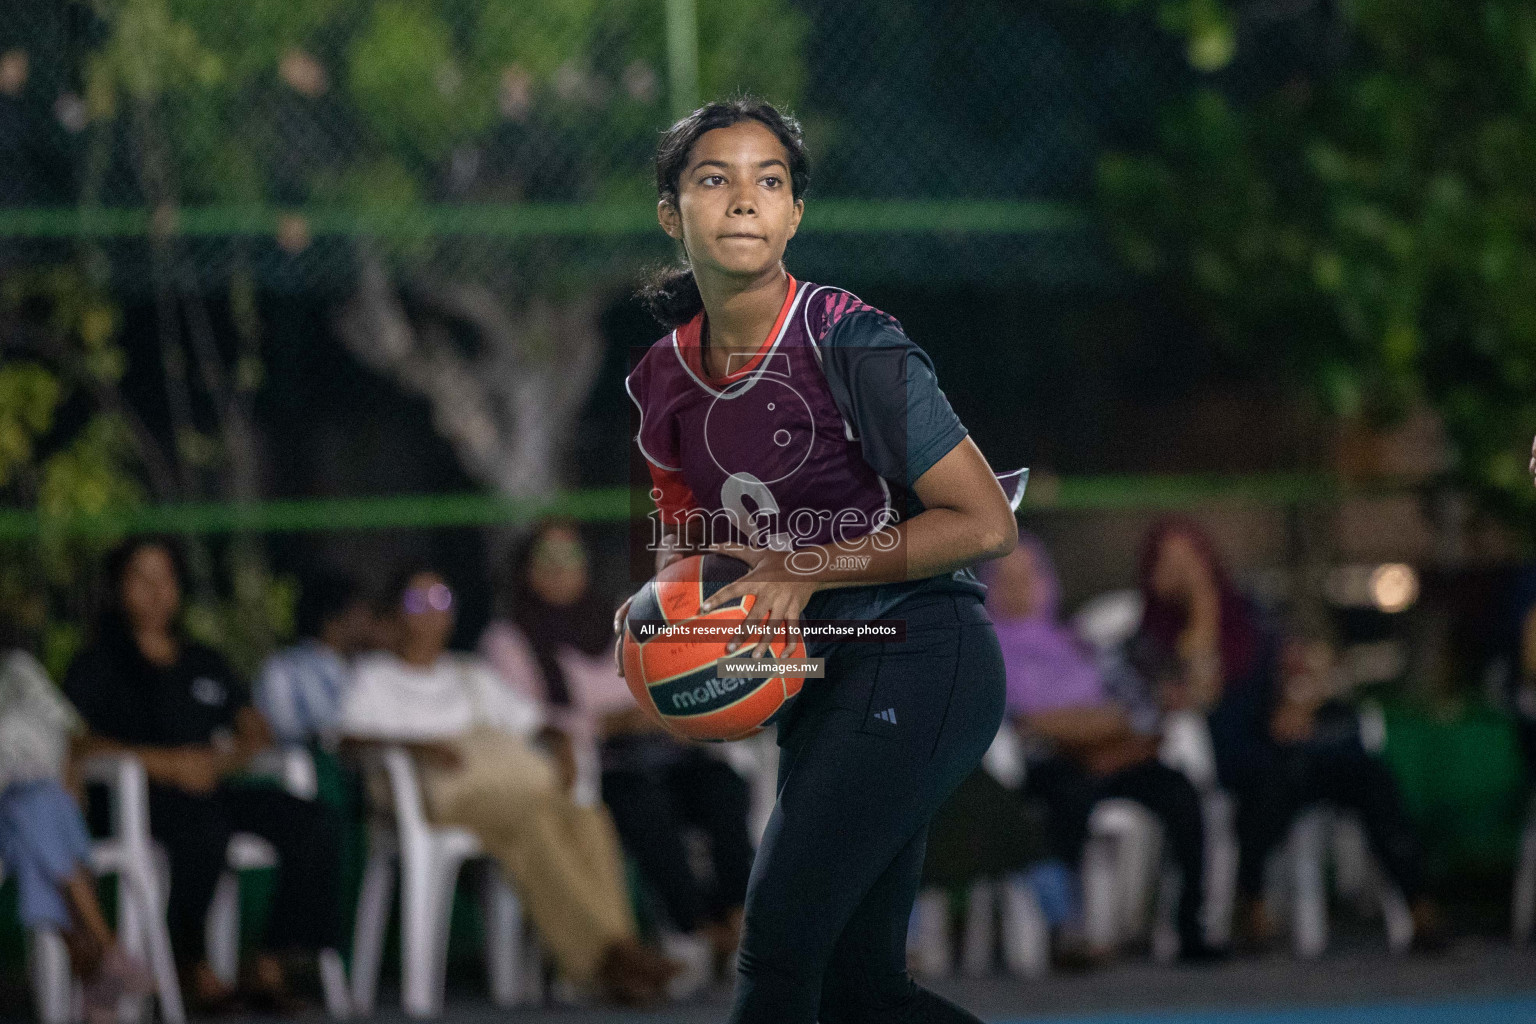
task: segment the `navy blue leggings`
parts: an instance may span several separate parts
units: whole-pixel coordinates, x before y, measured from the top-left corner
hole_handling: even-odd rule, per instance
[[[887,614],[906,621],[906,638],[900,643],[834,645],[828,654],[827,679],[810,680],[780,730],[779,795],[751,873],[733,1016],[734,1024],[926,1024],[932,1022],[977,1024],[977,1017],[913,983],[906,970],[905,946],[909,916],[919,886],[928,824],[945,800],[979,763],[1002,721],[1005,686],[1002,656],[989,618],[978,598],[968,594],[916,594]]]

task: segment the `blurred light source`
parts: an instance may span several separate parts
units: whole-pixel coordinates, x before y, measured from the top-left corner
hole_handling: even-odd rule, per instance
[[[77,134],[85,129],[88,123],[88,109],[83,99],[75,92],[64,92],[59,95],[54,105],[54,114],[62,126],[72,134]]]
[[[288,86],[304,96],[313,99],[323,95],[329,88],[328,75],[323,65],[312,55],[298,48],[288,48],[280,58],[278,68],[279,75]]]
[[[14,97],[21,95],[29,76],[30,60],[27,50],[13,47],[0,54],[0,93]]]
[[[1370,594],[1375,607],[1384,613],[1398,613],[1412,606],[1419,596],[1419,581],[1416,573],[1411,566],[1399,563],[1390,563],[1379,566],[1372,572],[1370,580]]]

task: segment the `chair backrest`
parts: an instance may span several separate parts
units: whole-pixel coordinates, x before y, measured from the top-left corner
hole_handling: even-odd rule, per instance
[[[1012,722],[1005,719],[993,741],[983,757],[982,766],[997,782],[1010,789],[1022,790],[1027,772],[1027,761],[1024,747]]]
[[[139,758],[129,753],[93,755],[82,764],[85,781],[106,785],[109,794],[112,837],[115,841],[132,844],[141,844],[146,850],[150,842],[147,774]]]
[[[1159,759],[1163,764],[1182,771],[1199,790],[1208,791],[1217,786],[1215,754],[1208,723],[1204,715],[1190,710],[1167,713],[1163,721],[1163,736],[1159,752]]]
[[[281,782],[285,791],[292,795],[305,800],[314,800],[318,798],[318,774],[313,753],[308,748],[297,745],[284,745],[271,748],[253,759],[248,769],[250,773],[274,777]]]
[[[1078,636],[1100,653],[1112,651],[1130,639],[1140,626],[1144,609],[1144,602],[1140,592],[1131,588],[1105,592],[1085,602],[1072,618],[1072,627]]]
[[[425,812],[419,776],[414,761],[408,751],[402,746],[391,744],[384,746],[378,756],[385,771],[390,791],[392,808],[403,839],[410,833],[420,834],[429,827]]]

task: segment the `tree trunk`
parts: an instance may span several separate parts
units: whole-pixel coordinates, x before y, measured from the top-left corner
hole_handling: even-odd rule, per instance
[[[389,376],[430,403],[435,428],[452,445],[467,474],[503,495],[516,498],[545,498],[562,485],[574,426],[600,365],[603,347],[596,296],[590,293],[562,302],[536,295],[514,308],[489,286],[475,282],[412,281],[402,289],[375,253],[362,253],[359,287],[337,315],[336,330],[350,351],[366,365]]]

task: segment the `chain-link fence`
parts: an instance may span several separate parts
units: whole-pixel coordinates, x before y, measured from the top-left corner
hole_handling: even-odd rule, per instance
[[[353,271],[354,238],[381,237],[394,256],[448,275],[490,272],[621,275],[668,252],[652,221],[649,171],[654,142],[681,98],[751,90],[788,105],[804,119],[816,169],[805,231],[792,254],[805,274],[847,280],[933,278],[1070,285],[1101,282],[1109,271],[1092,234],[1094,171],[1100,153],[1148,131],[1160,102],[1192,75],[1180,46],[1147,16],[1090,0],[1033,3],[903,0],[637,0],[508,4],[476,0],[292,0],[281,5],[248,0],[12,0],[0,14],[0,231],[6,264],[59,258],[80,238],[97,239],[127,287],[148,283],[150,237],[167,239],[166,255],[215,280],[239,261],[279,288],[343,285]],[[1219,77],[1235,83],[1273,80],[1317,64],[1325,4],[1247,4],[1250,42]],[[697,80],[680,83],[675,24],[679,9],[697,24]]]

